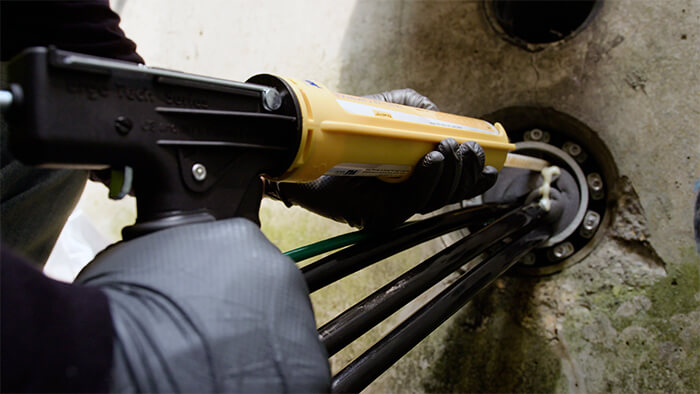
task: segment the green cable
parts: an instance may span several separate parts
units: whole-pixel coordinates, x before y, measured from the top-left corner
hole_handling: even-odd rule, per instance
[[[377,233],[375,232],[362,230],[344,234],[291,250],[283,253],[294,261],[299,262],[326,252],[341,248],[369,238]],[[394,228],[394,231],[414,224],[418,221],[408,221]]]
[[[353,244],[369,237],[373,233],[362,231],[353,232],[341,235],[307,245],[285,252],[284,254],[296,262],[302,261],[320,254],[347,246]]]

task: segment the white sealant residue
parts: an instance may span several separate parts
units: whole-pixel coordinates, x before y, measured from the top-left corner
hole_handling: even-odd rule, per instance
[[[539,204],[545,211],[549,211],[551,208],[551,201],[550,197],[551,183],[555,175],[560,175],[560,171],[559,167],[555,166],[551,166],[545,168],[541,170],[541,174],[543,178],[543,183],[539,190],[541,197]]]

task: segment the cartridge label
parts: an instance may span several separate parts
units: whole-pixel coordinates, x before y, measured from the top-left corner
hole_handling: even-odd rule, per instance
[[[390,177],[400,177],[408,174],[411,170],[411,166],[403,165],[373,164],[367,163],[340,163],[326,172],[325,175],[340,176],[360,176],[375,177],[379,176]]]
[[[482,122],[490,127],[488,128],[478,128],[446,120],[459,120],[459,116],[424,110],[426,116],[408,113],[354,101],[350,101],[341,99],[337,99],[338,104],[346,111],[353,114],[377,117],[389,118],[401,121],[430,125],[494,135],[500,134],[490,123]],[[352,96],[342,96],[349,99]],[[396,105],[397,109],[403,106]],[[365,99],[370,102],[375,100]]]

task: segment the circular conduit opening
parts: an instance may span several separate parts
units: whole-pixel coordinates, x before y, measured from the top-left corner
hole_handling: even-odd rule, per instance
[[[516,0],[488,0],[482,3],[482,8],[489,23],[498,35],[510,42],[529,51],[535,52],[543,49],[549,45],[569,39],[585,28],[595,16],[602,4],[602,0],[570,0],[548,1]]]
[[[580,261],[588,255],[603,237],[605,230],[611,223],[616,199],[614,189],[618,179],[618,171],[610,152],[595,132],[578,120],[568,115],[550,108],[526,107],[510,107],[480,117],[488,121],[502,123],[508,133],[510,141],[516,144],[516,153],[544,159],[568,171],[575,179],[579,189],[580,203],[575,216],[567,226],[561,228],[545,243],[522,258],[510,272],[514,274],[531,276],[548,275],[559,271]],[[442,240],[449,244],[469,234],[468,229],[445,235]],[[481,203],[481,196],[476,199],[462,202],[461,207]]]

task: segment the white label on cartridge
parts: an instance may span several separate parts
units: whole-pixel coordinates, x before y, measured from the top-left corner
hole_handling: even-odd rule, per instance
[[[353,114],[377,117],[387,117],[402,121],[438,126],[462,130],[466,130],[494,135],[498,135],[498,131],[491,124],[491,129],[482,129],[469,126],[441,120],[393,110],[356,102],[337,99],[338,104],[346,111]]]
[[[378,176],[393,177],[398,177],[406,175],[410,172],[411,167],[406,165],[371,164],[366,163],[340,163],[326,172],[325,175],[340,176],[361,176],[374,177]]]

